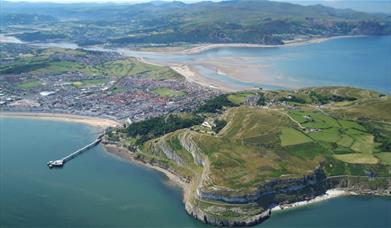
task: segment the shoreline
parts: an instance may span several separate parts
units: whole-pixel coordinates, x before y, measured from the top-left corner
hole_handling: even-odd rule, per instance
[[[282,211],[292,209],[298,208],[314,204],[321,202],[339,197],[351,195],[356,195],[355,193],[351,192],[341,189],[328,189],[325,194],[317,196],[314,198],[309,200],[294,202],[294,203],[278,205],[272,208],[271,209],[272,212]]]
[[[54,121],[58,121],[76,123],[84,124],[95,127],[100,129],[104,129],[108,127],[116,127],[121,125],[121,123],[113,120],[97,117],[93,117],[77,115],[69,114],[50,113],[30,112],[10,112],[0,111],[0,118],[9,118],[28,119],[45,120]]]
[[[167,170],[157,166],[152,165],[148,163],[143,162],[134,158],[134,157],[131,153],[130,154],[128,149],[120,147],[114,144],[109,144],[101,143],[106,153],[107,153],[118,158],[137,165],[143,166],[143,168],[146,168],[158,171],[165,175],[168,179],[168,181],[175,185],[179,187],[183,190],[184,197],[185,193],[188,188],[188,184],[182,181],[179,177],[172,173]]]
[[[115,144],[109,144],[102,144],[104,148],[105,152],[119,159],[123,159],[127,162],[142,166],[142,167],[158,171],[165,175],[167,178],[167,182],[175,185],[181,188],[183,195],[182,194],[183,199],[182,199],[185,206],[188,198],[189,191],[191,186],[183,181],[177,176],[173,173],[163,168],[156,166],[152,164],[143,162],[134,158],[134,156],[130,153],[128,149],[119,146]],[[289,210],[296,209],[314,204],[325,201],[333,199],[340,197],[354,195],[360,195],[360,194],[348,190],[336,188],[334,189],[330,189],[325,192],[325,194],[317,196],[313,199],[302,201],[298,201],[293,203],[277,205],[269,209],[271,213]],[[185,210],[189,213],[189,211]]]
[[[147,47],[141,52],[155,53],[166,54],[195,54],[213,49],[220,48],[280,48],[296,46],[303,45],[311,44],[315,44],[331,40],[338,39],[350,38],[361,37],[366,37],[369,35],[344,35],[342,36],[320,37],[315,37],[307,39],[295,39],[291,40],[283,41],[285,43],[281,44],[270,45],[264,44],[240,43],[212,43],[194,44],[190,44],[194,46],[192,47],[186,48],[182,50],[170,50],[170,49],[180,48],[181,46],[166,47],[166,49],[153,49],[153,47]],[[147,49],[150,48],[151,50]]]
[[[192,70],[190,65],[183,64],[181,65],[170,66],[170,68],[176,72],[181,75],[189,82],[197,84],[207,88],[216,89],[225,92],[232,92],[240,90],[249,90],[254,88],[238,88],[230,87],[225,84],[218,81],[210,80],[205,79],[204,77],[199,74],[200,73],[193,69]]]

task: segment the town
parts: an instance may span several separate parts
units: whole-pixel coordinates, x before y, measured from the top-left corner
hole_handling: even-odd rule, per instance
[[[192,110],[203,101],[214,96],[221,94],[219,91],[186,81],[182,76],[168,68],[153,66],[139,62],[134,59],[125,58],[116,53],[48,48],[44,49],[20,44],[2,44],[2,65],[0,69],[0,107],[2,111],[59,113],[101,117],[112,119],[128,119],[128,121],[137,121],[166,114],[171,112],[187,110]]]

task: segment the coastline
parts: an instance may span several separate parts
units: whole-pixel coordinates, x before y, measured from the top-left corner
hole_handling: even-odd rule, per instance
[[[238,48],[242,47],[249,48],[280,48],[297,46],[311,44],[316,44],[330,40],[357,37],[367,37],[362,35],[356,35],[354,36],[343,36],[321,37],[315,37],[308,39],[298,39],[287,41],[281,45],[267,45],[259,44],[237,43],[215,44],[202,44],[193,46],[183,50],[175,50],[180,47],[172,47],[157,49],[152,49],[144,52],[160,54],[166,54],[191,55],[217,48]],[[232,65],[224,65],[220,62],[215,62],[211,65],[215,66],[217,72],[224,72],[226,77],[229,79],[238,80],[247,83],[254,83],[266,85],[262,87],[277,87],[293,89],[298,89],[300,86],[296,84],[290,84],[285,82],[277,83],[269,78],[266,73],[262,71],[262,66],[253,67],[248,67]],[[257,86],[245,86],[241,85],[239,86],[216,79],[206,78],[196,69],[192,65],[186,64],[175,63],[159,64],[151,62],[139,57],[138,60],[144,63],[157,65],[161,66],[164,65],[169,67],[173,70],[185,77],[186,80],[209,88],[216,89],[225,92],[230,92],[244,90],[250,90],[257,89]],[[255,81],[250,77],[243,77],[243,71],[251,72],[247,75],[263,75],[262,79]],[[200,62],[199,65],[210,65],[210,62]],[[230,60],[233,64],[235,61]],[[236,69],[242,69],[239,71]]]
[[[230,87],[225,84],[218,81],[212,80],[210,79],[208,80],[203,77],[195,70],[191,68],[191,66],[183,64],[184,65],[180,65],[170,66],[170,68],[179,74],[183,76],[186,80],[190,82],[195,83],[208,88],[215,89],[225,92],[231,92],[240,90],[253,89],[255,88],[236,88]]]
[[[44,120],[57,121],[77,123],[84,124],[102,129],[109,127],[116,127],[122,125],[118,122],[113,120],[96,117],[83,116],[79,115],[65,114],[49,113],[27,112],[6,112],[0,111],[0,118],[10,118],[31,119]]]
[[[189,186],[188,184],[182,181],[179,177],[172,173],[167,170],[160,167],[149,164],[136,159],[134,157],[126,148],[122,148],[114,144],[107,144],[103,143],[100,145],[102,145],[104,149],[107,153],[131,163],[143,166],[144,167],[158,171],[162,173],[167,177],[169,181],[182,189],[184,193],[184,195]]]
[[[167,47],[166,49],[161,49],[163,48],[158,49],[150,48],[150,50],[147,48],[143,49],[143,51],[153,53],[177,54],[194,54],[206,51],[217,48],[279,48],[295,46],[310,44],[314,44],[336,39],[352,38],[357,37],[367,37],[367,35],[345,35],[343,36],[319,37],[314,37],[307,39],[296,39],[283,41],[283,44],[269,45],[263,44],[241,43],[213,43],[197,44],[193,44],[194,46],[181,50],[177,50],[180,46]]]
[[[183,201],[186,210],[191,216],[196,217],[192,213],[195,209],[188,210],[187,205],[187,199],[189,199],[189,194],[191,186],[183,181],[177,176],[173,173],[163,168],[154,165],[149,163],[146,163],[136,159],[129,151],[128,149],[119,146],[115,144],[102,144],[106,152],[116,157],[141,166],[158,171],[162,173],[167,177],[169,182],[181,188],[183,192]],[[326,191],[325,194],[317,196],[313,199],[286,204],[277,205],[265,211],[268,213],[271,213],[286,210],[295,209],[307,206],[339,197],[347,196],[352,195],[359,195],[361,194],[344,189],[334,188]],[[264,212],[258,216],[260,216],[264,219],[263,217],[265,212]],[[251,225],[258,224],[258,222],[254,222],[256,223],[251,223]],[[199,217],[198,219],[202,221]]]
[[[306,206],[320,202],[339,197],[343,196],[354,195],[356,195],[354,193],[346,191],[347,190],[337,189],[328,189],[325,194],[321,195],[318,196],[310,200],[303,201],[299,201],[294,203],[288,204],[284,204],[273,207],[271,210],[273,212],[285,210],[302,207]]]

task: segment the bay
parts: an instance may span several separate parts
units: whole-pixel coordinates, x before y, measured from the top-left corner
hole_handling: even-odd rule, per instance
[[[60,158],[86,144],[96,137],[99,131],[91,127],[74,123],[10,118],[1,118],[0,123],[0,227],[201,227],[208,226],[187,215],[182,204],[182,194],[179,188],[170,184],[163,174],[131,162],[125,161],[105,152],[101,146],[97,146],[72,160],[61,169],[48,169],[46,161]],[[391,227],[391,198],[349,196],[326,201],[303,207],[273,213],[271,218],[255,227]]]

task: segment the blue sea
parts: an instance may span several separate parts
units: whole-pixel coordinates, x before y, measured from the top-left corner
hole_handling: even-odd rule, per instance
[[[205,81],[211,80],[216,81],[230,87],[240,88],[257,87],[265,87],[270,89],[291,88],[298,88],[312,86],[320,86],[333,85],[350,86],[368,89],[390,94],[391,90],[391,36],[367,36],[365,37],[349,37],[330,39],[322,42],[276,47],[232,47],[216,48],[193,54],[164,54],[130,51],[127,55],[140,56],[152,62],[167,64],[177,63],[191,66],[197,70]],[[232,70],[240,71],[232,76],[228,71],[218,75],[217,69],[219,65],[230,66]]]
[[[66,122],[5,118],[0,118],[0,227],[203,227],[208,226],[187,215],[182,200],[181,190],[168,182],[164,175],[158,172],[118,158],[105,152],[101,145],[89,150],[69,162],[61,169],[48,169],[46,161],[60,158],[79,148],[92,140],[98,133],[97,129],[87,126]],[[274,213],[270,219],[256,226],[260,228],[269,227],[377,227],[381,228],[391,227],[391,198],[375,197],[352,197],[339,198],[300,208]]]

